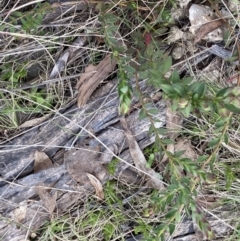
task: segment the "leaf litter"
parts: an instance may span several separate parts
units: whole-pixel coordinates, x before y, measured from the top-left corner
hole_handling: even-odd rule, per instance
[[[77,85],[78,91],[78,106],[81,107],[85,105],[92,94],[98,87],[99,84],[106,79],[115,67],[116,63],[110,59],[109,54],[96,66],[90,64],[85,67],[85,71],[80,78]],[[71,61],[83,54],[83,51],[80,50],[82,46],[73,48],[69,47],[67,48],[56,62],[50,74],[51,77],[63,74],[64,69],[66,69]],[[216,20],[203,24],[198,31],[195,37],[194,43],[196,43],[203,39],[211,32],[223,25],[221,18],[220,20]],[[52,195],[48,192],[43,191],[48,187],[39,187],[37,191],[46,208],[52,213],[56,205],[56,192]],[[184,139],[177,139],[175,144],[168,144],[168,150],[174,153],[174,151],[185,149],[185,153],[190,159],[195,157],[190,144]],[[35,154],[36,167],[34,167],[35,172],[38,172],[42,170],[46,170],[51,167],[52,163],[49,157],[43,152]],[[102,185],[98,178],[93,175],[93,168],[89,173],[85,172],[88,179],[85,179],[95,188],[96,194],[100,199],[104,199]],[[169,131],[170,137],[175,139],[180,130],[176,130],[175,135],[172,135],[172,127],[181,126],[178,121],[174,119],[174,114],[169,112],[168,108],[167,121],[167,128]],[[78,170],[87,170],[87,162],[84,166],[73,166],[69,172],[75,181],[81,183],[82,179],[80,181]],[[142,157],[142,152],[135,146],[132,153],[138,152],[138,156]],[[127,135],[129,140],[136,142],[129,136],[130,130],[126,128]],[[34,122],[23,125],[22,127],[35,126]],[[161,183],[157,183],[155,186],[159,189],[163,188]],[[147,44],[151,43],[152,39],[149,39],[149,35],[147,35]],[[175,41],[180,40],[185,37],[181,36]],[[136,161],[136,166],[139,166],[139,160]],[[104,72],[100,72],[102,68]],[[144,159],[142,163],[146,163]],[[49,204],[47,200],[50,200]],[[24,216],[24,211],[22,216]],[[40,164],[36,163],[40,162]]]
[[[53,164],[51,160],[46,153],[45,153],[41,151],[36,150],[35,153],[34,170],[35,173],[45,170],[47,170],[49,168],[53,167]]]
[[[56,191],[51,191],[51,187],[48,187],[43,185],[39,185],[35,187],[36,193],[38,194],[44,205],[50,213],[51,215],[56,207],[57,193]]]
[[[116,64],[116,60],[112,58],[112,57],[109,53],[97,66],[93,66],[91,63],[87,68],[86,66],[85,72],[80,78],[77,84],[78,94],[78,100],[77,98],[78,107],[84,106],[85,105],[92,94],[94,92],[101,82],[105,80],[115,68]]]

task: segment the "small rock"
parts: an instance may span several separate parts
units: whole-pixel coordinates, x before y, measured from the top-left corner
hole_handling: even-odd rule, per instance
[[[172,19],[179,21],[180,20],[183,18],[184,18],[185,14],[184,9],[180,8],[173,8],[172,10],[171,8],[171,13]]]
[[[183,55],[185,51],[185,49],[183,45],[177,44],[177,45],[173,47],[172,54],[173,59],[177,60],[182,58]]]
[[[191,23],[191,28],[190,26],[189,31],[194,35],[196,35],[197,31],[201,28],[202,25],[212,21],[218,18],[215,14],[210,7],[196,4],[192,4],[189,10],[189,19]],[[214,42],[217,41],[222,41],[223,39],[223,30],[220,28],[218,28],[216,29],[205,36],[204,39],[210,41]]]
[[[204,78],[215,83],[220,79],[222,75],[221,66],[221,60],[220,58],[216,58],[206,67],[202,70],[201,75]]]
[[[168,44],[170,44],[179,40],[183,37],[183,32],[177,27],[171,27],[168,38]]]
[[[189,40],[189,41],[193,42],[194,39],[194,35],[190,32],[186,31],[188,32],[184,32],[183,39],[184,40]]]
[[[186,47],[187,51],[191,53],[195,53],[195,52],[199,51],[198,47],[195,46],[197,45],[194,45],[192,41],[186,41]]]
[[[192,0],[177,0],[176,3],[182,8],[183,8],[187,7],[188,3]]]

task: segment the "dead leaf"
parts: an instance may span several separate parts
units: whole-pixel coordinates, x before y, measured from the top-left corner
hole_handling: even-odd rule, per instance
[[[71,150],[67,151],[64,155],[64,162],[67,170],[74,180],[82,184],[83,185],[87,185],[90,181],[87,175],[85,174],[89,173],[95,176],[100,182],[105,183],[108,178],[108,173],[99,160],[99,148],[93,149],[89,147],[85,149],[73,150]]]
[[[86,174],[89,179],[91,183],[94,187],[96,192],[96,196],[99,197],[100,200],[103,200],[104,199],[104,195],[103,188],[101,183],[96,177],[89,173],[86,173]]]
[[[85,73],[81,75],[80,79],[77,84],[77,88],[79,88],[81,83],[84,82],[85,79],[88,79],[97,72],[97,66],[92,65],[94,64],[89,64],[85,69]]]
[[[51,190],[48,190],[50,189],[43,186],[36,186],[35,189],[37,194],[38,194],[44,205],[46,207],[50,214],[52,214],[56,206],[57,192],[55,192],[52,196],[50,193]]]
[[[197,155],[193,148],[190,140],[185,138],[181,139],[178,139],[176,144],[174,146],[175,152],[181,151],[185,151],[181,157],[186,158],[188,158],[194,161],[197,157]]]
[[[196,36],[194,40],[194,44],[195,44],[203,38],[209,33],[220,27],[225,23],[224,20],[220,19],[213,21],[203,24],[201,27],[197,32]]]
[[[167,137],[172,140],[174,140],[178,135],[182,127],[182,118],[177,112],[173,112],[171,108],[171,105],[169,101],[166,101],[166,127],[168,130]],[[174,143],[167,145],[167,151],[173,153],[174,153]],[[166,166],[168,158],[166,154],[162,157],[161,164],[164,166]]]
[[[87,41],[87,37],[84,36],[80,36],[75,39],[70,47],[69,47],[64,51],[56,62],[49,76],[50,79],[52,79],[59,75],[64,69],[67,65],[77,54],[82,47]]]
[[[206,209],[212,208],[218,206],[216,205],[220,205],[219,204],[215,196],[213,195],[205,195],[198,197],[196,202],[202,207]]]
[[[147,163],[147,162],[144,155],[137,142],[131,131],[128,127],[125,118],[121,118],[120,121],[121,124],[128,142],[130,154],[133,160],[133,161],[139,172],[139,175],[144,176],[148,173],[147,178],[151,180],[150,181],[149,184],[156,189],[161,191],[165,189],[163,182],[159,179],[159,175],[153,169],[149,168],[146,167]]]
[[[39,118],[32,119],[28,121],[25,122],[18,127],[20,128],[24,128],[36,126],[42,123],[48,119],[52,114],[53,113],[48,113],[50,114],[47,114]]]
[[[44,152],[41,152],[37,150],[35,152],[34,170],[35,173],[40,171],[45,170],[49,168],[53,167],[52,161],[50,159]]]
[[[78,107],[84,106],[92,94],[101,82],[102,81],[113,71],[116,65],[116,60],[112,59],[110,54],[109,54],[96,66],[92,66],[92,65],[88,66],[85,71],[85,74],[81,76],[77,84],[78,92]]]

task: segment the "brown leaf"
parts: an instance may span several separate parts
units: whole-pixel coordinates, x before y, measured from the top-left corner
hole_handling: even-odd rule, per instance
[[[186,138],[182,139],[178,139],[176,145],[175,143],[174,148],[175,152],[181,151],[185,151],[181,157],[184,158],[188,158],[194,161],[197,157],[197,155],[193,148],[192,144],[191,146],[191,141]]]
[[[91,183],[94,187],[96,192],[96,196],[99,197],[100,200],[103,200],[104,199],[104,195],[103,188],[101,183],[96,177],[89,173],[86,173],[86,174],[89,179]]]
[[[214,21],[212,21],[202,25],[200,29],[198,30],[195,38],[194,43],[195,44],[203,38],[209,33],[220,27],[225,23],[224,20],[220,19]]]
[[[52,161],[50,159],[44,152],[41,152],[37,150],[35,152],[34,170],[35,173],[40,171],[45,170],[49,168],[53,167]]]
[[[72,150],[67,151],[64,155],[64,160],[66,168],[74,180],[84,185],[89,184],[90,180],[86,174],[89,173],[95,176],[96,176],[97,179],[103,183],[108,179],[108,173],[101,163],[98,161],[99,157],[99,153],[98,148],[96,150],[89,148],[86,149]]]
[[[52,214],[56,206],[57,192],[56,192],[52,195],[50,194],[50,190],[46,188],[43,186],[36,186],[35,189],[37,193],[42,201],[45,207],[46,207],[50,214]]]
[[[81,76],[77,84],[77,88],[79,89],[79,88],[84,81],[88,79],[92,76],[97,72],[97,66],[92,65],[94,64],[89,64],[85,69],[85,73],[81,75]]]
[[[167,137],[172,140],[174,140],[178,135],[182,127],[182,118],[177,112],[173,112],[171,108],[171,105],[169,101],[166,101],[166,127],[168,130]],[[163,165],[163,169],[166,166],[168,158],[166,154],[162,157],[161,164]],[[173,153],[174,153],[174,144],[168,144],[167,147],[167,151]]]
[[[219,205],[218,201],[215,196],[211,195],[204,195],[199,197],[198,197],[196,202],[202,207],[206,209],[213,208],[213,207],[217,207],[217,205]]]
[[[116,60],[112,59],[111,60],[111,55],[109,54],[96,66],[91,65],[86,68],[85,73],[80,78],[77,85],[78,91],[78,107],[80,107],[86,104],[91,95],[102,81],[113,71],[116,65]]]
[[[159,178],[159,174],[154,171],[154,170],[150,168],[146,168],[147,162],[144,155],[137,142],[131,131],[128,127],[127,123],[124,117],[119,120],[124,131],[129,147],[130,154],[136,167],[139,172],[139,175],[144,176],[146,176],[149,180],[148,185],[161,191],[165,189],[163,183]]]
[[[36,126],[42,123],[48,119],[52,114],[53,113],[48,113],[50,114],[47,114],[39,118],[32,119],[25,122],[18,127],[20,128],[24,128]]]

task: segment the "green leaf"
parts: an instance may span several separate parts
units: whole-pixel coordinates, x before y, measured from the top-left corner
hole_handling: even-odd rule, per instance
[[[15,17],[22,17],[24,15],[19,11],[14,11],[13,14]]]
[[[198,157],[199,158],[195,161],[198,163],[200,163],[206,160],[209,156],[210,155],[205,155]]]
[[[206,84],[202,82],[195,82],[189,86],[189,90],[191,91],[193,96],[198,96],[196,97],[200,98],[205,95],[206,89]]]
[[[148,70],[151,76],[151,78],[152,78],[157,80],[162,79],[158,77],[162,75],[163,74],[160,74],[158,70],[152,69],[150,69]],[[158,83],[164,83],[162,81]]]
[[[148,159],[146,166],[147,168],[151,168],[152,165],[155,157],[153,153],[151,153]]]
[[[171,219],[175,217],[175,216],[178,211],[178,209],[173,209],[169,211],[165,216],[166,219]]]
[[[168,31],[168,28],[164,27],[160,27],[162,28],[159,28],[155,30],[154,29],[154,34],[155,34],[159,35],[164,33]]]
[[[148,109],[148,112],[153,115],[157,115],[159,113],[159,109],[155,108],[151,108],[153,109]]]
[[[214,156],[213,154],[209,164],[211,172],[214,173],[214,170],[213,165],[217,159],[217,157],[215,153]]]
[[[217,138],[216,138],[210,141],[208,144],[209,147],[213,147],[214,146],[218,143],[219,143],[220,139],[219,137]]]
[[[175,70],[174,70],[169,79],[172,83],[180,83],[180,78],[179,73]]]
[[[174,89],[179,95],[179,96],[184,97],[182,96],[186,95],[186,91],[184,87],[179,83],[176,83],[172,84],[172,85]]]
[[[182,151],[178,151],[174,153],[174,155],[177,159],[178,158],[184,154],[185,152],[185,150],[180,150]]]
[[[139,114],[139,120],[142,120],[146,118],[146,114],[144,110],[145,109],[141,109],[140,113]]]
[[[173,200],[175,196],[174,194],[170,194],[167,198],[166,200],[166,204],[171,205]]]
[[[178,110],[187,118],[190,116],[191,109],[191,105],[189,102],[188,105],[184,108]]]
[[[149,74],[148,70],[142,70],[144,71],[139,71],[138,74],[139,74],[139,78],[144,79],[148,78]],[[151,83],[150,79],[149,82]]]
[[[178,189],[178,185],[172,184],[167,186],[167,190],[174,191],[172,190],[177,190]]]
[[[176,212],[175,217],[176,222],[179,223],[181,222],[182,216],[181,218],[181,213],[180,212]]]
[[[109,45],[112,46],[118,46],[119,44],[117,40],[115,39],[117,38],[112,37],[108,37],[107,40]]]
[[[173,85],[167,84],[161,84],[160,88],[161,86],[161,88],[164,92],[165,93],[168,95],[176,95],[177,93],[172,86]]]
[[[172,101],[171,108],[172,112],[176,112],[179,106],[179,99],[178,98],[174,98]]]
[[[105,224],[103,229],[105,240],[110,240],[115,231],[115,225],[113,223],[109,222]]]
[[[231,187],[232,183],[235,178],[233,173],[229,167],[227,166],[225,170],[226,187],[227,190],[229,191]]]
[[[166,58],[162,64],[161,62],[162,66],[162,72],[163,74],[167,73],[170,69],[172,65],[172,59],[173,58],[169,57],[167,59]]]
[[[151,134],[155,131],[155,127],[152,123],[149,128],[149,129],[148,133]]]
[[[131,76],[131,77],[135,75],[136,71],[134,68],[128,65],[129,66],[126,66],[124,67],[126,72],[127,72],[127,74]]]
[[[129,110],[129,105],[123,102],[122,104],[121,102],[120,109],[120,113],[125,114],[127,114]]]
[[[110,14],[105,14],[105,17],[104,15],[106,23],[109,23],[109,25],[112,25],[118,21],[119,19],[116,15]]]
[[[155,231],[158,237],[162,236],[162,233],[163,235],[166,227],[166,225],[165,224],[161,224],[159,225],[158,225],[154,231]]]
[[[187,77],[183,79],[182,78],[181,83],[185,86],[186,86],[190,84],[192,82],[193,78],[194,77]]]
[[[169,232],[171,236],[174,232],[175,230],[175,224],[169,224]]]
[[[162,201],[161,206],[161,211],[164,212],[165,211],[166,203],[165,201]]]
[[[168,144],[166,145],[171,144],[173,144],[176,143],[172,140],[168,139],[162,139],[162,143],[164,144]]]
[[[161,128],[157,128],[157,130],[158,134],[163,135],[167,135],[165,134],[169,131],[167,129]]]
[[[232,104],[224,104],[224,107],[228,110],[234,113],[240,114],[240,108],[239,108]]]
[[[129,90],[128,86],[127,85],[123,87],[119,90],[124,94],[126,94]]]
[[[155,50],[155,47],[152,42],[147,46],[146,51],[146,56],[149,58],[151,58]]]
[[[226,122],[226,120],[221,120],[217,122],[216,121],[215,125],[217,128],[222,127],[223,127]]]
[[[229,138],[227,133],[225,133],[224,136],[224,141],[227,145],[228,144]]]
[[[219,91],[218,92],[216,95],[216,97],[226,97],[231,89],[232,88],[228,87],[223,89],[222,89]]]
[[[182,189],[179,194],[179,198],[180,204],[184,204],[186,207],[189,203],[189,197],[188,193],[186,193],[185,194],[184,189]]]

